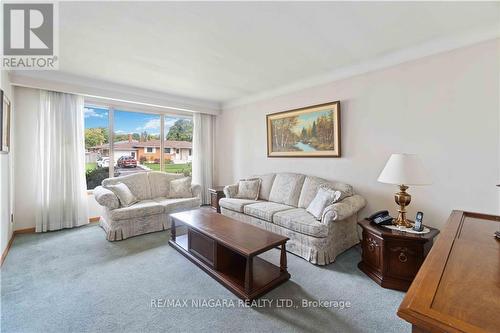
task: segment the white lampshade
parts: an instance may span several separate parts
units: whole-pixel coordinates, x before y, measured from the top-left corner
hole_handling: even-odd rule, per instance
[[[398,185],[426,185],[431,184],[431,180],[419,157],[414,154],[392,154],[381,173],[378,179],[379,182]]]

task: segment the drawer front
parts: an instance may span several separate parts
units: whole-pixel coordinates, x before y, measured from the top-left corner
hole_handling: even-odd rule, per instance
[[[214,261],[216,248],[216,244],[214,240],[192,229],[188,229],[188,248],[189,252],[213,267],[214,265]]]
[[[400,279],[413,280],[417,273],[421,265],[423,260],[421,252],[422,249],[414,243],[401,241],[388,241],[386,247],[386,256],[387,260],[386,265],[386,271],[387,275]]]
[[[362,258],[364,263],[377,270],[382,273],[382,246],[383,244],[382,239],[369,233],[365,231],[363,233],[363,241]]]

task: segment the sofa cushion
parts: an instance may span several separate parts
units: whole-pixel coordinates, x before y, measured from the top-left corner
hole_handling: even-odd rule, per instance
[[[297,232],[315,237],[326,237],[328,234],[328,226],[316,220],[315,217],[308,213],[305,209],[301,208],[297,208],[293,209],[275,213],[273,219],[273,223],[280,226]]]
[[[275,178],[272,187],[269,198],[269,201],[297,207],[298,203],[299,197],[304,180],[305,176],[300,174],[290,173],[278,173]]]
[[[244,206],[250,204],[258,203],[258,201],[256,200],[245,199],[229,198],[221,198],[219,201],[219,206],[224,208],[227,209],[238,212],[244,212]]]
[[[350,185],[338,182],[331,182],[321,178],[312,176],[306,176],[300,194],[298,205],[299,208],[307,208],[316,195],[318,191],[320,185],[324,184],[334,190],[341,191],[341,196],[338,200],[342,200],[346,197],[353,196],[353,190]]]
[[[182,174],[167,173],[163,172],[154,171],[148,172],[148,176],[151,188],[151,192],[152,198],[167,197],[169,192],[170,185],[170,181],[176,179],[182,178],[185,176]]]
[[[269,201],[269,198],[272,187],[276,174],[272,173],[274,174],[269,174],[253,176],[250,178],[257,178],[261,179],[261,183],[259,195],[258,199]]]
[[[174,179],[170,181],[170,185],[169,189],[168,198],[189,198],[193,197],[193,195],[191,189],[191,177],[183,177],[185,178]]]
[[[259,195],[259,192],[261,184],[261,179],[259,178],[251,178],[253,179],[248,179],[240,180],[238,183],[238,191],[236,195],[236,198],[242,199],[246,199],[257,200]]]
[[[254,204],[244,205],[244,213],[263,220],[270,222],[272,222],[273,215],[278,212],[293,209],[294,207],[287,205],[277,203],[273,202],[259,202]]]
[[[174,211],[187,210],[187,209],[196,208],[201,205],[201,201],[198,197],[190,198],[179,198],[173,199],[171,198],[162,197],[153,199],[153,200],[165,208],[165,213],[170,213]]]
[[[102,184],[104,188],[110,185],[115,185],[119,183],[124,183],[130,190],[137,199],[142,200],[151,199],[151,189],[147,172],[140,172],[134,174],[112,178],[103,179]]]
[[[120,204],[121,207],[127,207],[139,201],[133,194],[128,187],[128,186],[123,183],[119,183],[115,185],[108,185],[106,188],[110,190],[118,197]]]
[[[127,207],[112,210],[108,213],[113,220],[120,220],[138,218],[159,214],[162,214],[164,211],[164,207],[158,203],[152,200],[144,200],[137,203]]]
[[[338,201],[341,195],[341,191],[336,191],[322,184],[319,188],[317,193],[315,197],[307,208],[306,211],[312,215],[318,220],[321,220],[324,211],[326,207]]]

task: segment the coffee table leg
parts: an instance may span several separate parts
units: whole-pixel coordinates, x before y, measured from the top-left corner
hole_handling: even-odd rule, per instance
[[[248,294],[251,291],[253,283],[253,257],[248,257],[247,260],[246,264],[245,277],[245,290]]]
[[[286,250],[285,243],[283,243],[281,247],[280,267],[280,271],[284,272],[285,271],[287,270],[287,265]]]
[[[175,219],[171,218],[171,239],[174,243],[176,240],[176,230]]]

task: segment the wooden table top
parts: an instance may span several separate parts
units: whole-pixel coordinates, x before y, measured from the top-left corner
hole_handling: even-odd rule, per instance
[[[447,223],[438,240],[427,257],[399,308],[398,315],[404,319],[421,328],[431,331],[462,332],[498,332],[500,325],[500,241],[494,238],[494,232],[500,230],[500,216],[482,214],[459,211],[453,211]]]
[[[202,208],[171,214],[170,216],[177,221],[181,222],[229,247],[245,256],[254,256],[286,242],[289,238],[279,235],[237,220],[228,217],[211,210]]]

